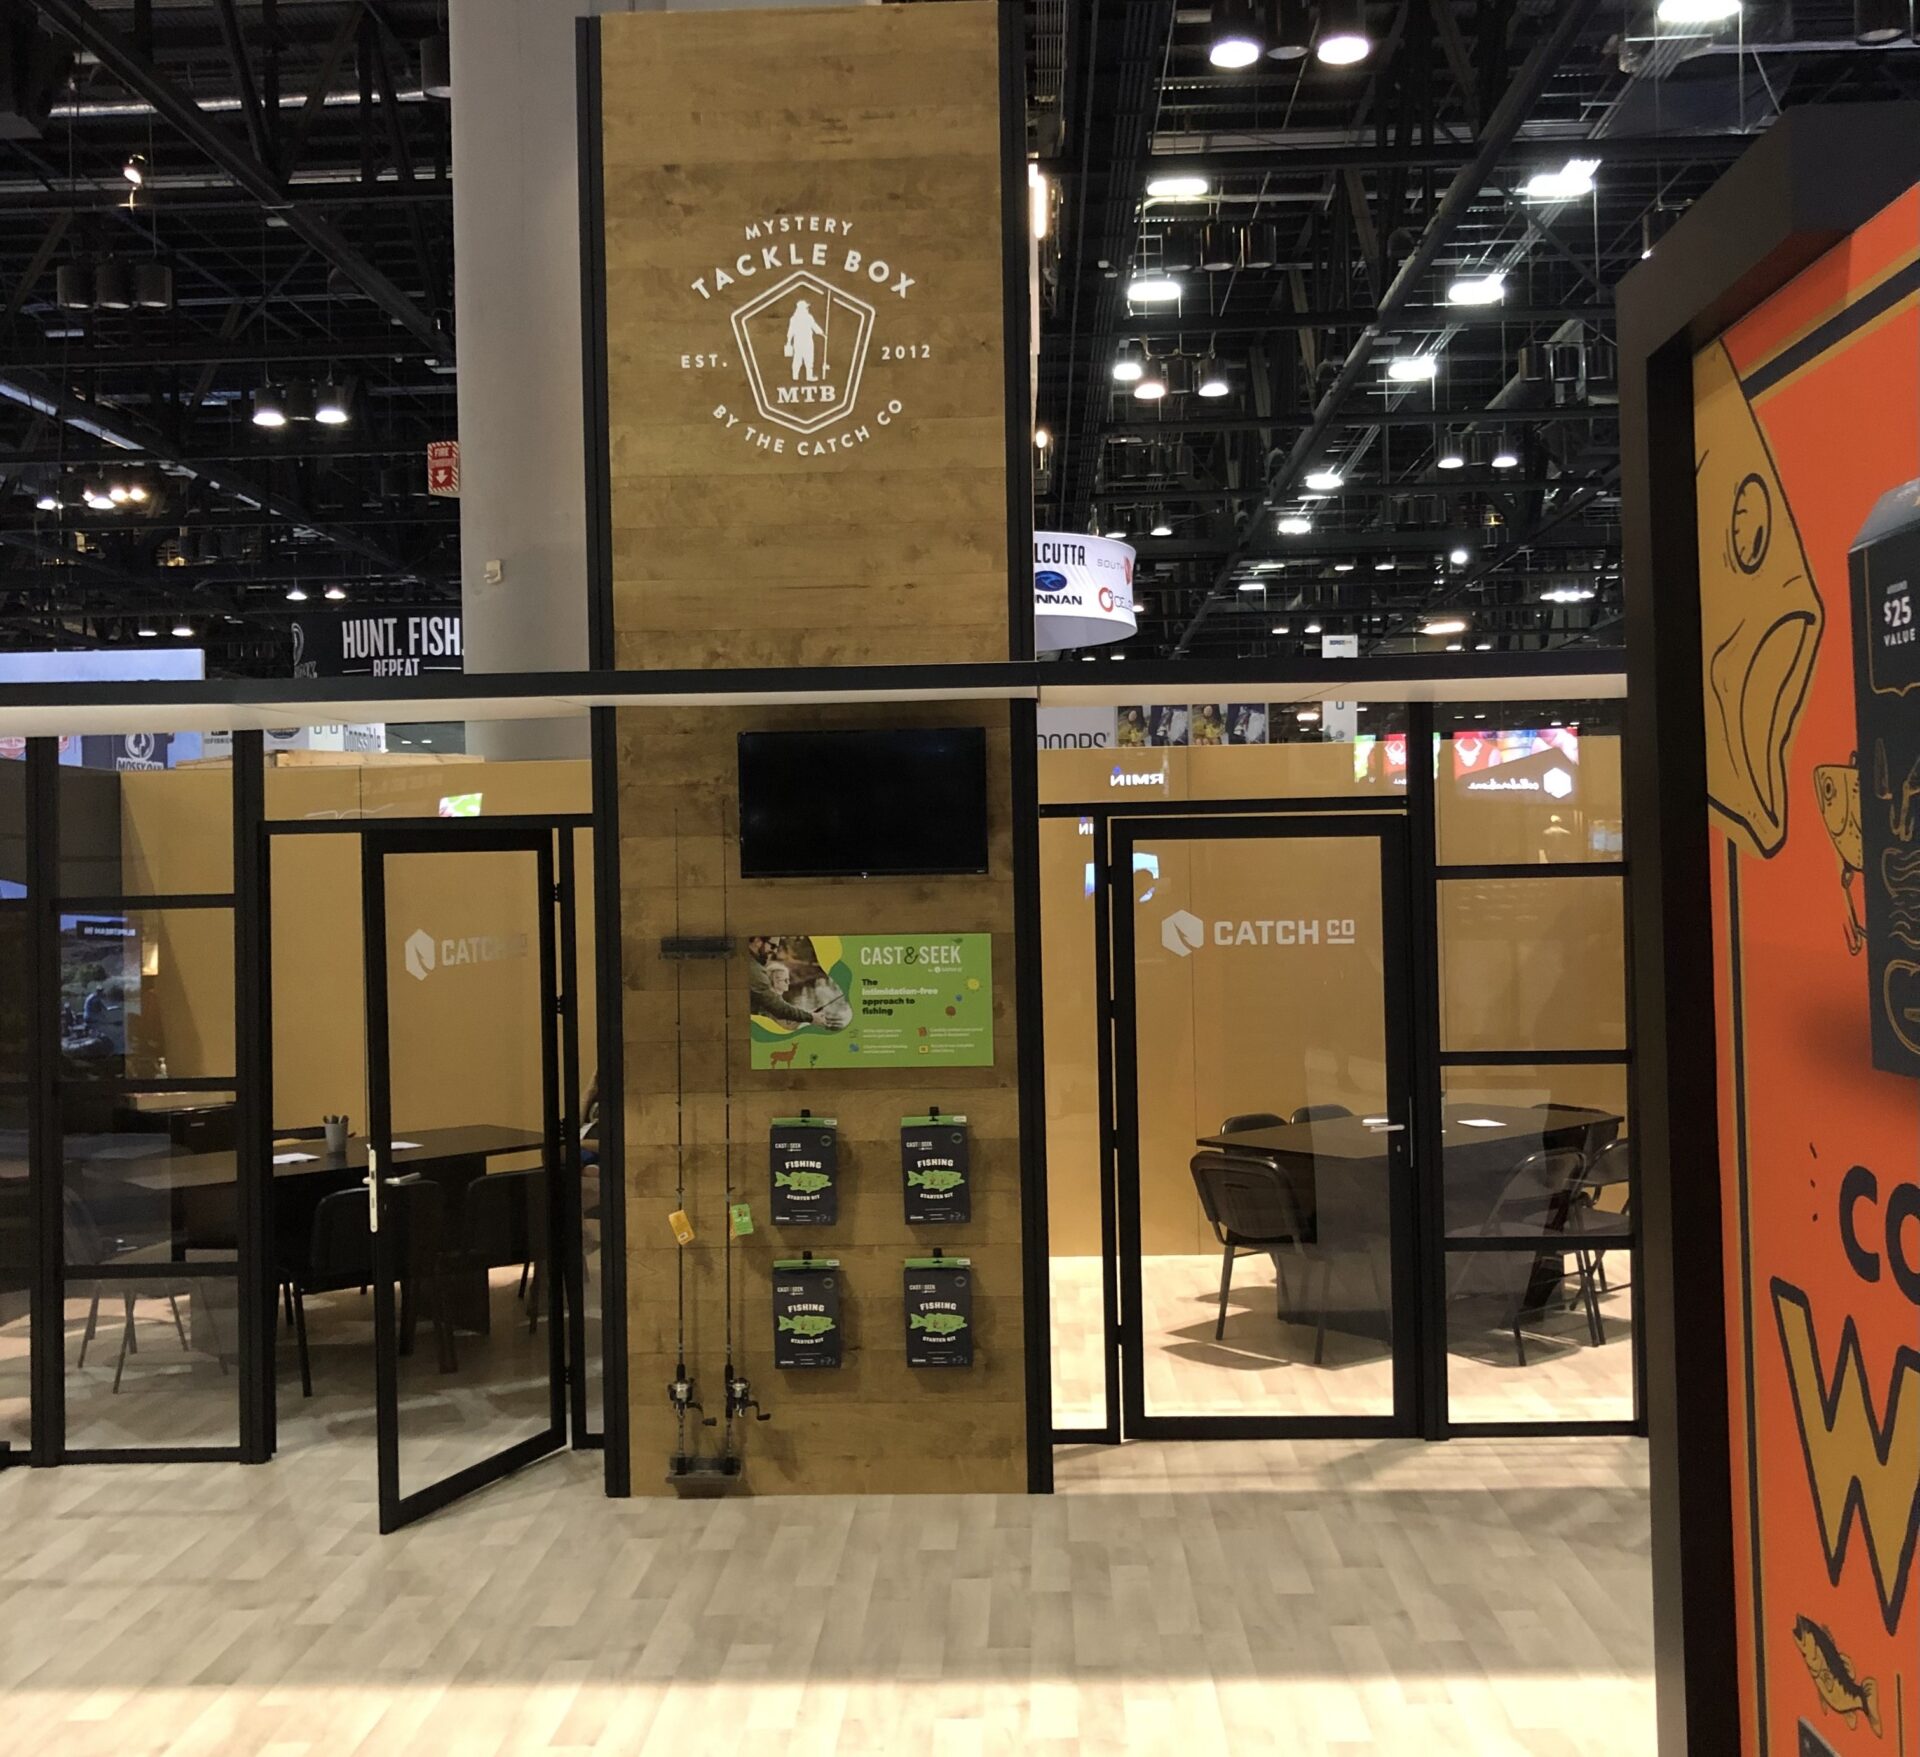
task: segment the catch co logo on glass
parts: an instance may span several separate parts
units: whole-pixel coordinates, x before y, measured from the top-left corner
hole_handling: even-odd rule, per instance
[[[1184,959],[1205,946],[1223,947],[1264,946],[1270,947],[1315,946],[1350,947],[1357,943],[1357,923],[1352,919],[1222,919],[1208,923],[1185,909],[1168,914],[1162,921],[1161,940],[1167,952]]]
[[[483,935],[437,938],[422,928],[412,933],[404,943],[403,960],[406,971],[416,981],[424,982],[438,970],[523,959],[529,955],[530,941],[528,934]]]
[[[881,312],[907,300],[918,281],[868,244],[863,228],[840,216],[805,214],[756,219],[742,226],[743,248],[689,283],[701,302],[728,306],[727,330],[711,350],[680,354],[682,371],[743,374],[749,402],[716,402],[711,416],[743,443],[770,458],[826,456],[865,443],[901,419],[906,409],[900,398],[861,400]],[[880,343],[878,358],[885,363],[932,360],[932,342],[905,338]]]

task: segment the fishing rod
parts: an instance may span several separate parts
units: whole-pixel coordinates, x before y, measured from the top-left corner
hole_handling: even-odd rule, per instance
[[[732,1067],[734,1043],[731,1023],[734,977],[730,966],[723,989],[723,1121],[725,1132],[724,1161],[727,1217],[723,1272],[725,1311],[725,1419],[723,1454],[730,1468],[735,1467],[736,1451],[735,1421],[745,1422],[749,1408],[761,1422],[771,1418],[753,1398],[748,1380],[736,1371],[732,1261],[736,1231],[734,1223],[734,1147]],[[730,922],[726,861],[721,862],[721,916],[723,923]]]
[[[676,1369],[668,1390],[676,1421],[675,1473],[686,1470],[688,1461],[687,1426],[690,1411],[703,1411],[686,1367],[687,1339],[685,1252],[692,1233],[686,1215],[686,1176],[684,1030],[684,957],[675,956],[676,1183],[674,1222],[678,1247],[676,1254]],[[674,824],[674,932],[676,949],[681,945],[681,887],[679,822],[676,808]]]

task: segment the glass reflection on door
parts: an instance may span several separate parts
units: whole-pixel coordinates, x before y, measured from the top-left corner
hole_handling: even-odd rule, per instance
[[[1137,1231],[1137,1325],[1129,1325],[1143,1417],[1384,1418],[1396,1413],[1394,1275],[1397,1211],[1405,1180],[1407,1112],[1385,1004],[1390,932],[1380,833],[1276,833],[1242,822],[1234,833],[1180,835],[1143,826],[1116,847],[1115,886],[1131,886],[1132,958],[1119,973],[1123,1125],[1123,1180]]]

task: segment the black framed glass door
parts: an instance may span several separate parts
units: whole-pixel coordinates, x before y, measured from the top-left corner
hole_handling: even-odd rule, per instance
[[[341,1216],[343,1235],[372,1219],[380,1529],[392,1531],[566,1444],[567,1434],[566,1250],[579,1167],[561,1080],[563,1033],[552,837],[544,832],[479,830],[451,824],[366,832],[362,882],[367,1006],[369,1166],[361,1213]],[[496,1070],[488,1080],[461,1079],[461,1067]]]
[[[1114,823],[1110,869],[1123,1418],[1129,1437],[1252,1437],[1415,1432],[1416,1423],[1414,1158],[1412,1144],[1407,835],[1398,817],[1159,817]]]

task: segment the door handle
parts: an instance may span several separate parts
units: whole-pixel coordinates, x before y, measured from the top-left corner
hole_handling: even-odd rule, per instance
[[[369,1206],[368,1221],[370,1233],[377,1233],[379,1226],[379,1150],[369,1142],[368,1149],[368,1169],[364,1181],[367,1189]]]

